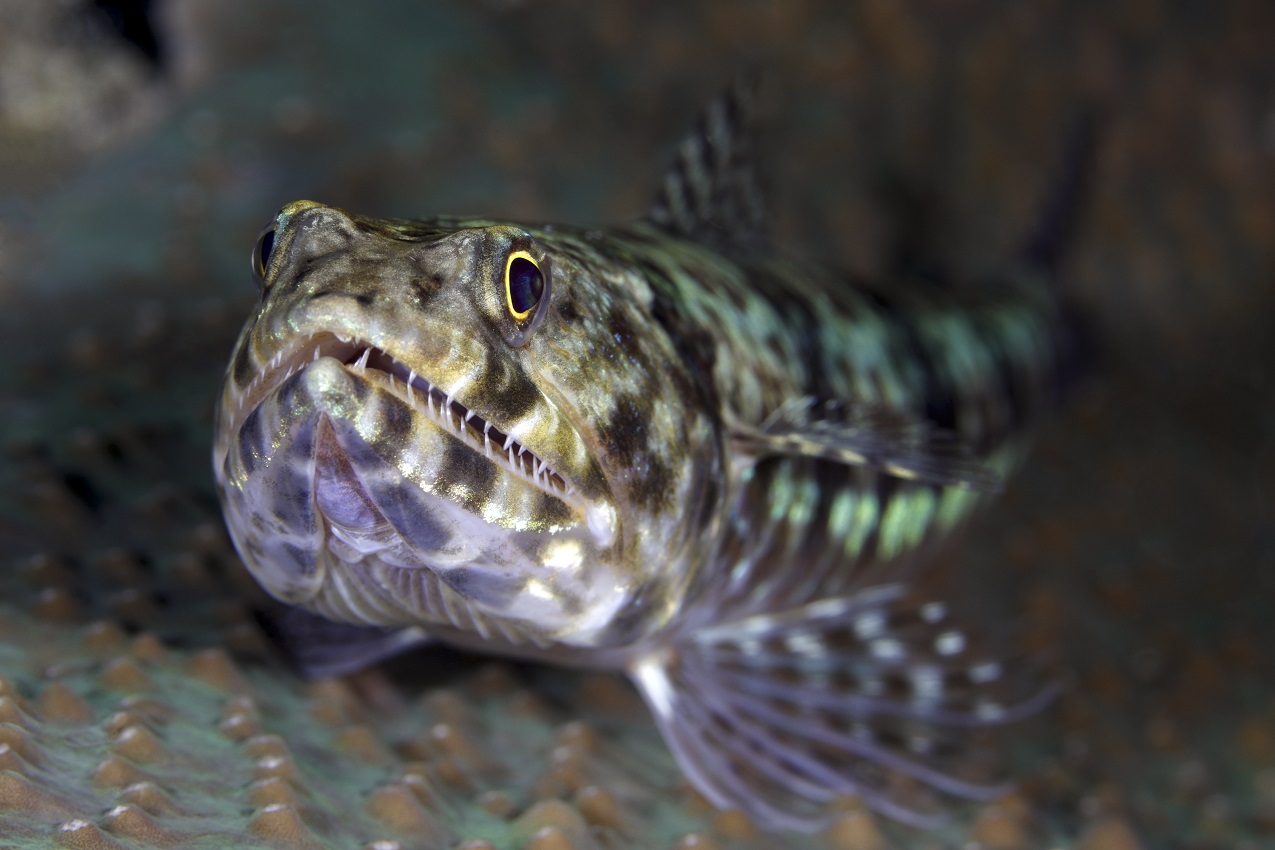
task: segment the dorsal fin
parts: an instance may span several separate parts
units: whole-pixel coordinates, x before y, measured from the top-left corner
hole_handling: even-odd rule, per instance
[[[718,247],[729,247],[757,252],[768,247],[764,198],[754,162],[754,136],[761,92],[760,81],[755,75],[739,76],[728,90],[712,100],[692,130],[680,143],[673,162],[665,174],[659,193],[647,214],[649,220],[669,233],[703,242]]]

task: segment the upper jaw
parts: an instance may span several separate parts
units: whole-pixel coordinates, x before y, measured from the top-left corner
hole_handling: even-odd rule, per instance
[[[341,361],[364,378],[385,383],[401,398],[405,398],[417,413],[421,413],[442,427],[455,433],[472,446],[520,477],[529,481],[544,491],[568,499],[575,494],[575,487],[560,473],[514,438],[464,404],[451,392],[436,385],[388,352],[370,344],[352,341],[342,344],[352,348]]]

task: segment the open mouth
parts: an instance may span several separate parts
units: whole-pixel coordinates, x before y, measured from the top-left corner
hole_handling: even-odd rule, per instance
[[[570,497],[575,489],[556,471],[533,452],[488,420],[482,417],[389,353],[368,343],[324,333],[295,349],[290,357],[278,353],[266,370],[245,393],[240,405],[241,410],[251,410],[271,388],[279,386],[293,374],[322,357],[332,357],[364,378],[385,385],[416,412],[449,431],[494,462],[548,492]]]

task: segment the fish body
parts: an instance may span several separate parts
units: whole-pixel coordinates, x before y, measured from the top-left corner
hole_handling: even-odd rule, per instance
[[[284,206],[258,245],[254,261],[263,297],[238,339],[218,407],[213,462],[228,527],[245,564],[272,595],[331,621],[375,628],[371,651],[336,649],[312,666],[330,671],[426,638],[501,653],[626,671],[639,686],[685,772],[715,805],[744,808],[765,828],[819,829],[836,796],[857,795],[886,814],[922,825],[935,819],[926,793],[981,799],[1003,788],[963,777],[977,728],[1018,717],[1033,701],[1006,697],[1002,664],[976,654],[941,603],[913,601],[906,590],[914,567],[996,490],[1023,450],[1025,433],[1056,401],[1068,332],[1057,294],[1036,267],[970,293],[912,280],[876,286],[760,249],[758,198],[747,162],[738,94],[715,102],[686,143],[649,217],[614,228],[593,229],[449,218],[415,221],[368,218],[305,200]]]

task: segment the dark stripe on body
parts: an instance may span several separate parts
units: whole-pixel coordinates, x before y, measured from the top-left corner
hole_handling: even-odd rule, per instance
[[[657,264],[648,260],[635,258],[633,262],[646,279],[652,290],[651,316],[664,332],[678,355],[684,368],[674,370],[670,376],[680,384],[676,389],[691,408],[709,412],[716,417],[721,408],[711,377],[716,364],[716,349],[711,329],[701,327],[691,320],[679,304],[680,294],[674,284]],[[690,378],[690,386],[686,385],[685,376]]]
[[[912,364],[921,381],[920,390],[924,405],[922,412],[929,423],[948,431],[955,432],[957,428],[957,394],[942,378],[929,351],[917,331],[914,318],[898,304],[879,292],[867,289],[858,291],[870,304],[880,320],[891,330],[890,338],[899,347],[893,356],[905,359]]]

